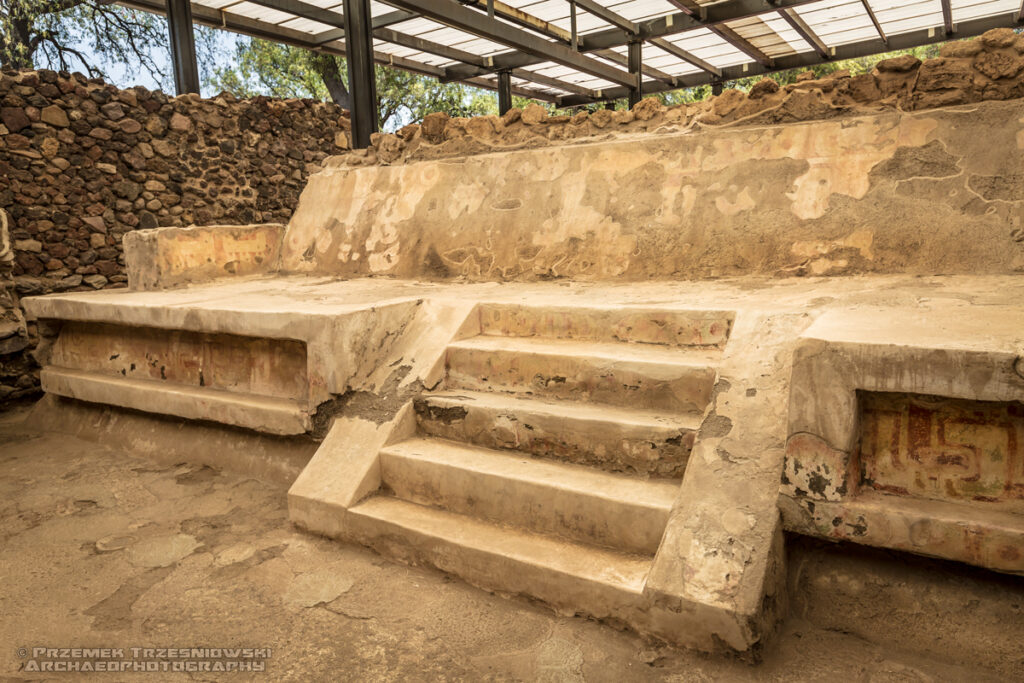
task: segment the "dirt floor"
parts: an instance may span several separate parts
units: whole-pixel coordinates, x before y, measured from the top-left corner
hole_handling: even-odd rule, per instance
[[[164,465],[63,434],[30,432],[20,424],[26,410],[0,414],[0,676],[0,680],[73,680],[86,674],[26,672],[33,648],[108,647],[155,647],[247,647],[272,649],[265,674],[227,674],[232,680],[487,680],[596,681],[651,680],[706,681],[737,680],[773,681],[814,680],[882,681],[987,680],[986,673],[880,647],[857,637],[791,621],[759,665],[670,649],[586,619],[558,616],[540,605],[487,593],[436,571],[397,565],[368,551],[304,534],[288,524],[284,487],[194,464]],[[91,680],[216,680],[215,673],[91,674]]]

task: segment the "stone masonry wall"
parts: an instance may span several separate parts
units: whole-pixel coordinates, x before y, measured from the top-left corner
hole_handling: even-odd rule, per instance
[[[0,405],[38,389],[38,370],[30,354],[38,334],[32,322],[25,328],[17,305],[20,296],[125,286],[121,236],[131,230],[167,226],[288,222],[308,175],[336,148],[335,139],[346,148],[348,122],[339,106],[306,100],[238,99],[226,93],[206,101],[194,95],[175,97],[138,87],[122,91],[98,79],[43,70],[0,73],[0,212],[9,214],[9,252],[0,245],[0,278],[6,275],[7,287],[0,283]]]

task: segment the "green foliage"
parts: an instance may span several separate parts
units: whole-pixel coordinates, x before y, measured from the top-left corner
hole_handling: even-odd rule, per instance
[[[69,71],[83,70],[92,77],[110,78],[113,70],[123,79],[132,81],[145,72],[162,87],[168,88],[173,84],[169,61],[163,57],[169,53],[167,25],[164,17],[99,0],[0,0],[0,65],[16,68],[50,68]],[[206,66],[215,61],[210,57],[217,52],[217,30],[196,27],[196,40],[200,66]]]
[[[218,90],[225,90],[241,97],[250,97],[261,94],[285,98],[307,98],[326,100],[329,96],[323,80],[313,66],[313,53],[279,43],[256,39],[241,39],[236,43],[233,58],[214,68],[206,79],[206,84]]]
[[[335,69],[344,90],[346,69],[344,58],[314,53],[303,49],[257,39],[240,39],[236,46],[232,62],[214,69],[206,83],[216,89],[230,91],[240,96],[266,95],[277,97],[300,97],[339,101],[339,97],[332,97],[325,81]],[[456,83],[440,83],[437,79],[378,64],[376,68],[376,84],[378,99],[379,125],[386,130],[394,130],[409,123],[419,121],[430,112],[443,111],[452,116],[478,116],[497,112],[496,95],[488,91]]]
[[[379,106],[379,121],[383,129],[394,129],[412,122],[419,122],[429,113],[440,111],[446,112],[451,116],[464,117],[477,116],[497,113],[496,93],[457,83],[441,83],[436,79],[385,66],[376,66],[376,83]]]

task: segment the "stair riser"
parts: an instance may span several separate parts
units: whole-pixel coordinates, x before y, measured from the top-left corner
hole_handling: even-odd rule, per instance
[[[714,368],[604,359],[583,356],[553,355],[525,352],[499,351],[452,347],[448,351],[447,388],[480,391],[494,391],[559,399],[575,400],[679,413],[703,412],[710,398],[715,376]]]
[[[613,548],[622,551],[654,555],[667,522],[669,510],[644,504],[609,500],[594,493],[568,489],[555,482],[520,481],[425,460],[388,453],[385,449],[381,454],[382,481],[389,490],[402,499],[536,532],[552,534],[580,542]]]
[[[386,557],[409,564],[431,566],[458,576],[476,586],[509,594],[527,595],[573,614],[582,613],[598,618],[614,618],[636,623],[640,595],[622,587],[588,580],[502,554],[497,554],[422,533],[389,521],[365,516],[355,509],[346,514],[344,539],[370,548]]]
[[[727,340],[731,326],[731,315],[715,311],[672,311],[653,309],[625,309],[617,310],[488,304],[480,308],[481,334],[516,337],[534,337],[611,342],[615,341],[654,344],[672,347],[722,347]]]
[[[416,399],[415,406],[419,430],[429,435],[473,444],[481,447],[516,450],[536,456],[596,467],[609,472],[620,472],[655,477],[681,478],[694,440],[694,431],[667,426],[653,429],[648,425],[633,425],[585,419],[570,419],[557,415],[517,413],[485,406],[459,406],[433,401],[429,398]]]

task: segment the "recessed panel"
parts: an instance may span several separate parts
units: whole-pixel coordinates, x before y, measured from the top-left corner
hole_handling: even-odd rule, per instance
[[[890,494],[951,502],[978,503],[1006,508],[1024,508],[1024,403],[975,401],[907,394],[863,393],[861,397],[861,431],[860,462],[862,491],[874,490]]]

